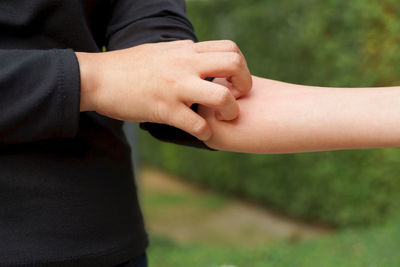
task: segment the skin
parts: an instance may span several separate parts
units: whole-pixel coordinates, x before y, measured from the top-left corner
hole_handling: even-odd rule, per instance
[[[265,79],[253,76],[253,87],[249,94],[238,100],[241,112],[238,118],[229,122],[217,120],[213,108],[201,106],[199,112],[207,121],[212,129],[214,135],[204,143],[213,149],[250,153],[289,153],[331,150],[394,147],[400,146],[400,87],[366,88],[332,88],[305,86],[286,83]],[[230,84],[226,80],[218,79],[216,83],[223,84],[229,88]]]
[[[141,122],[154,122],[172,125],[185,131],[195,136],[201,140],[208,140],[211,136],[211,131],[207,121],[189,108],[194,103],[199,103],[218,111],[219,118],[223,120],[231,120],[237,118],[239,109],[236,98],[246,94],[252,88],[252,79],[245,60],[237,45],[231,41],[215,41],[195,43],[191,41],[177,41],[165,43],[146,44],[126,49],[102,53],[76,53],[80,68],[81,82],[81,96],[80,111],[94,111],[105,116],[119,120]],[[231,82],[230,88],[220,84],[204,81],[205,77],[218,77],[225,78]]]

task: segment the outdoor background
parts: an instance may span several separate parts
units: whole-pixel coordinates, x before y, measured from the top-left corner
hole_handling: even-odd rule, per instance
[[[400,217],[399,212],[400,194],[400,149],[388,149],[294,154],[290,155],[248,155],[235,153],[215,152],[176,146],[156,141],[145,132],[140,131],[141,171],[139,178],[142,204],[151,239],[149,254],[150,266],[212,266],[245,266],[400,266]],[[187,11],[200,40],[229,39],[237,43],[246,57],[251,71],[255,75],[293,83],[326,86],[381,86],[400,85],[400,2],[396,0],[216,0],[209,1],[193,0],[187,2]]]

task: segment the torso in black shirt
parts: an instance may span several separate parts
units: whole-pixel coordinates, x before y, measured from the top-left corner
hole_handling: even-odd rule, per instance
[[[104,45],[110,51],[150,42],[168,41],[179,39],[195,39],[192,28],[184,13],[184,2],[180,0],[119,0],[115,1],[87,0],[1,0],[0,5],[0,230],[0,266],[113,266],[143,253],[148,243],[136,194],[131,165],[130,150],[121,128],[122,122],[103,117],[93,112],[79,113],[79,70],[74,51],[99,52]]]

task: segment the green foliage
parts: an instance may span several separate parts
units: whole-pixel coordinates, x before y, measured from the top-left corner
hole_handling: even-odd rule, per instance
[[[146,133],[142,133],[141,141],[142,147],[142,158],[148,163],[184,177],[189,180],[198,183],[205,184],[221,192],[241,195],[289,214],[299,216],[307,220],[325,222],[339,226],[362,225],[382,222],[398,207],[400,179],[397,177],[400,172],[400,152],[396,149],[390,149],[359,151],[344,151],[312,153],[285,155],[250,155],[234,153],[206,151],[158,142],[149,137]]]
[[[188,12],[200,40],[219,39],[231,39],[237,42],[246,56],[252,73],[273,79],[296,83],[329,86],[379,86],[399,84],[400,80],[400,21],[398,17],[400,10],[400,3],[396,0],[347,1],[343,0],[221,0],[217,1],[188,1]],[[249,155],[203,151],[155,142],[143,133],[141,141],[146,148],[142,150],[144,160],[193,181],[205,184],[221,192],[243,195],[281,211],[315,221],[327,222],[338,226],[361,225],[381,222],[389,216],[399,201],[400,152],[396,149],[315,153],[288,155]]]
[[[221,0],[217,1],[188,1],[188,14],[192,21],[200,40],[221,39],[230,39],[237,42],[248,60],[249,66],[253,73],[261,76],[284,81],[325,86],[358,86],[391,85],[400,81],[400,51],[398,47],[400,39],[400,21],[397,17],[400,13],[400,3],[396,0],[373,0],[369,1],[359,0],[327,0],[323,1],[309,0]]]

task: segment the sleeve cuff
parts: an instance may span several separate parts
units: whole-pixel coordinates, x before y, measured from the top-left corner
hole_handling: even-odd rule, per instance
[[[60,125],[60,137],[65,138],[73,138],[77,133],[79,128],[80,108],[80,73],[78,61],[74,52],[72,49],[55,49],[54,51],[58,58],[58,94],[60,107],[62,107]]]
[[[198,148],[207,149],[212,151],[216,151],[215,150],[206,146],[204,142],[181,130],[171,126],[162,124],[154,123],[145,123],[140,123],[140,128],[149,132],[152,136],[161,141],[173,143],[175,144],[189,146]]]

